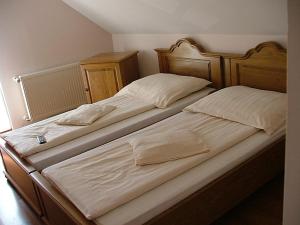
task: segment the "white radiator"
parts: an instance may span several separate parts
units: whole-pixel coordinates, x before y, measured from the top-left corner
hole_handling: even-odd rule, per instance
[[[40,72],[19,76],[15,78],[20,83],[25,102],[26,108],[28,115],[25,119],[33,122],[44,119],[49,117],[75,108],[87,102],[79,64],[77,63],[60,67],[48,69]]]

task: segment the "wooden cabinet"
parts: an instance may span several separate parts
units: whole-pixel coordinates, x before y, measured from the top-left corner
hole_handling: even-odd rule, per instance
[[[83,79],[85,87],[86,95],[89,103],[93,103],[98,101],[112,96],[118,92],[122,88],[133,81],[139,78],[138,67],[138,62],[137,55],[138,51],[133,51],[129,52],[122,52],[108,53],[100,54],[82,61],[81,62],[81,67]]]

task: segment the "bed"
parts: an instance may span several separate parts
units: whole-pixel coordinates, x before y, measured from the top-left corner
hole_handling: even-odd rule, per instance
[[[232,148],[224,154],[222,153],[211,159],[188,171],[190,175],[183,174],[152,190],[136,200],[128,203],[131,207],[116,210],[112,213],[114,217],[120,216],[121,224],[209,224],[241,201],[279,173],[283,171],[285,138],[283,130],[269,138],[260,133],[251,136]],[[243,57],[231,57],[227,55],[223,58],[227,86],[242,85],[262,89],[286,92],[286,51],[276,43],[268,42],[259,45],[255,48],[248,51]],[[38,172],[31,173],[32,181],[37,184],[37,190],[42,206],[44,214],[43,218],[47,224],[117,224],[116,220],[112,221],[108,218],[98,218],[94,221],[87,220],[80,211]],[[154,191],[160,200],[164,201],[162,194],[167,190],[171,190],[168,199],[160,204],[164,206],[159,210],[155,204],[142,207],[137,202],[145,202],[149,199],[153,199],[153,195],[149,193]],[[133,207],[141,213],[139,218],[132,220],[128,219],[129,215],[137,214],[127,209]],[[178,183],[194,182],[191,186],[178,188]],[[181,195],[181,189],[190,189]],[[177,196],[175,203],[169,200]],[[230,166],[225,161],[231,161]],[[150,215],[144,212],[151,212]],[[209,170],[205,173],[200,172]]]
[[[103,144],[142,128],[168,117],[179,112],[183,108],[187,105],[208,94],[217,88],[222,88],[224,83],[223,76],[221,69],[221,56],[205,53],[203,49],[193,41],[189,39],[182,39],[168,49],[158,49],[157,52],[161,65],[160,70],[164,73],[172,73],[180,75],[198,77],[212,81],[212,86],[177,101],[165,109],[153,109],[144,112],[122,121],[113,124],[100,130],[96,131],[47,150],[33,154],[27,157],[21,158],[4,140],[0,140],[1,153],[5,168],[5,174],[8,179],[39,216],[43,214],[36,190],[36,188],[29,176],[29,174],[42,169],[95,147]]]

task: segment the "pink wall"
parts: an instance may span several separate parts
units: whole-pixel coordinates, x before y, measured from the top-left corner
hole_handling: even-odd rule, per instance
[[[1,0],[0,5],[0,27],[1,31],[0,40],[0,81],[3,87],[4,92],[12,122],[13,127],[18,127],[25,124],[22,117],[25,113],[24,104],[20,93],[19,86],[11,79],[15,75],[24,74],[55,66],[71,63],[100,52],[105,52],[112,51],[112,39],[111,34],[105,31],[95,24],[68,6],[60,0],[28,0],[24,1],[16,0]]]
[[[300,37],[300,29],[299,25],[300,17],[300,4],[299,0],[289,0],[288,7],[289,20],[288,55],[288,114],[287,135],[285,163],[284,211],[283,222],[284,225],[300,225],[300,152],[299,148],[300,112],[300,70],[299,64],[300,54],[300,47],[299,43]]]

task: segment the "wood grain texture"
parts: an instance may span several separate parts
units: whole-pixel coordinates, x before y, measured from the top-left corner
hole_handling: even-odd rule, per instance
[[[14,150],[14,149],[7,144],[5,140],[0,137],[0,148],[1,150],[6,152],[12,160],[28,174],[33,171],[35,171],[35,168],[26,161],[20,157],[19,156]],[[6,166],[5,162],[4,161],[4,166]]]
[[[40,203],[38,199],[34,185],[32,181],[28,175],[36,169],[33,167],[23,159],[19,157],[17,153],[8,145],[6,144],[4,140],[0,138],[0,150],[3,163],[5,171],[5,176],[24,198],[27,202],[37,214],[41,215],[41,210]]]
[[[160,72],[165,73],[170,73],[182,75],[198,77],[212,81],[212,86],[219,89],[224,87],[224,82],[222,70],[221,65],[221,56],[217,54],[207,53],[201,46],[191,39],[186,38],[179,40],[173,45],[168,49],[155,49],[158,55]]]
[[[226,82],[226,86],[238,85],[242,85],[260,89],[262,89],[282,92],[286,92],[287,74],[287,56],[286,50],[278,44],[274,42],[265,42],[258,45],[254,48],[249,50],[246,54],[240,57],[227,55],[223,55],[225,68],[224,67]]]
[[[81,66],[82,76],[85,88],[86,94],[87,99],[89,103],[93,103],[110,97],[117,93],[121,89],[128,84],[135,80],[139,78],[137,51],[132,52],[124,52],[106,53],[100,54],[85,60],[81,61]]]
[[[90,64],[109,63],[119,63],[127,59],[137,55],[138,51],[129,51],[125,52],[114,52],[97,54],[97,55],[91,57],[81,61],[80,64],[83,65]]]
[[[138,56],[139,55],[135,54],[130,57],[129,57],[125,60],[119,62],[117,66],[119,67],[120,74],[117,76],[118,90],[122,89],[125,86],[129,84],[133,81],[139,78],[139,71],[138,60]]]
[[[5,175],[8,180],[9,180],[19,193],[23,196],[26,201],[38,215],[42,215],[40,204],[39,200],[37,196],[36,190],[32,181],[29,176],[29,173],[23,168],[14,160],[9,153],[2,148],[0,148],[1,152],[1,155],[5,169]]]
[[[93,103],[102,100],[111,96],[112,96],[118,92],[118,84],[116,75],[117,73],[115,65],[101,64],[96,65],[92,64],[85,66],[85,69],[88,86],[89,91],[88,95],[89,94],[91,98],[91,103]]]
[[[23,200],[18,193],[5,178],[4,174],[0,173],[0,189],[1,193],[0,210],[0,224],[3,225],[43,225],[42,221],[39,218],[37,214],[33,212],[33,210],[29,207],[27,203],[23,201]],[[0,171],[3,171],[4,168],[0,159]]]

